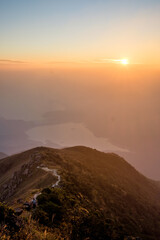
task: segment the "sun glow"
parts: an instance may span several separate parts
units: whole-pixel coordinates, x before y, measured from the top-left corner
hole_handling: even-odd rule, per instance
[[[124,65],[128,64],[128,59],[122,59],[120,60],[121,64],[125,64]]]

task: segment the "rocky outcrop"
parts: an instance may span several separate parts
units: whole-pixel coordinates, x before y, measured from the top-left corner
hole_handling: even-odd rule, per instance
[[[41,162],[41,158],[42,158],[41,154],[37,152],[36,152],[30,156],[30,161],[27,163],[22,165],[20,169],[19,170],[14,172],[9,180],[3,185],[2,186],[0,190],[0,201],[4,201],[13,195],[20,184],[28,178],[32,176],[33,174],[33,172]]]
[[[23,209],[21,208],[17,208],[15,209],[15,213],[18,217],[19,216],[23,213]]]

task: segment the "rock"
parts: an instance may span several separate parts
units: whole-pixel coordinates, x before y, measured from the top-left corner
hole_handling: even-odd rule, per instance
[[[5,183],[3,186],[4,189],[7,189],[8,187],[7,183],[6,185]]]
[[[21,198],[19,199],[17,199],[17,203],[23,203],[23,199]]]
[[[40,164],[40,167],[45,167],[45,165],[44,164]]]
[[[30,210],[31,206],[32,205],[28,202],[26,202],[23,204],[23,208],[27,210]]]
[[[29,171],[28,167],[27,169],[24,170],[23,175],[28,175]]]
[[[19,216],[22,214],[23,210],[24,209],[18,208],[15,209],[15,213],[18,217]]]
[[[15,190],[17,187],[16,183],[14,186],[11,187]]]

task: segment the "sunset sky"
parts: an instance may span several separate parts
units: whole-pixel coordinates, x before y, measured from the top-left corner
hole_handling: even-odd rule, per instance
[[[52,0],[12,0],[2,0],[0,3],[0,54],[1,60],[9,60],[29,62],[75,62],[104,62],[104,59],[117,59],[128,59],[131,64],[160,64],[160,49],[159,45],[160,39],[160,0],[111,0],[80,0],[62,0],[58,1]]]
[[[91,147],[107,152],[115,152],[123,157],[137,169],[148,177],[160,180],[159,170],[160,166],[160,63],[160,0],[154,0],[55,0],[0,0],[0,152],[11,154],[37,146],[46,146],[58,148],[76,145],[83,145]]]

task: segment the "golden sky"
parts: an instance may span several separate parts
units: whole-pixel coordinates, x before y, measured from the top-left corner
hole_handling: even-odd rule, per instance
[[[104,62],[104,59],[108,59],[107,64],[109,60],[128,59],[130,64],[141,64],[160,65],[160,13],[160,2],[156,0],[151,1],[147,0],[141,0],[129,1],[125,0],[119,1],[115,0],[111,1],[103,0],[98,1],[92,0],[83,0],[79,2],[71,0],[67,1],[63,0],[59,1],[49,0],[44,1],[40,0],[30,1],[19,0],[11,1],[7,0],[0,3],[0,30],[1,34],[0,43],[0,59],[26,62],[33,63],[55,63],[59,62],[93,63],[99,63]]]

